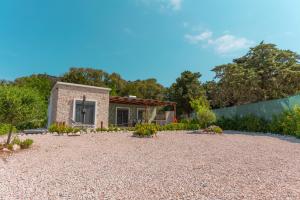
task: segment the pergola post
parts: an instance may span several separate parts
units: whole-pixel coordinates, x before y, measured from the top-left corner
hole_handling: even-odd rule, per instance
[[[176,119],[176,104],[173,105],[174,111],[174,117],[173,121],[176,122],[177,122]]]

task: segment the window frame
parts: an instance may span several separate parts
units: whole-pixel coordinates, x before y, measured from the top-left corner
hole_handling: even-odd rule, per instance
[[[146,108],[137,108],[137,114],[136,117],[138,122],[139,118],[139,111],[141,110],[145,112],[145,115],[147,111]],[[147,119],[143,119],[141,120],[145,120]]]
[[[118,125],[117,122],[117,113],[118,109],[127,109],[128,111],[128,125],[130,122],[130,107],[124,107],[118,106],[120,107],[116,107],[115,116],[115,125],[117,126]]]
[[[97,125],[97,100],[91,99],[86,99],[86,102],[91,102],[95,103],[95,107],[94,118],[94,124],[82,124],[85,125],[91,125],[96,127]],[[81,101],[84,99],[75,98],[73,101],[73,114],[72,119],[75,123],[76,121],[76,101]]]

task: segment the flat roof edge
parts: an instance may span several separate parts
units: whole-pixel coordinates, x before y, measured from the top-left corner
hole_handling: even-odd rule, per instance
[[[60,81],[56,82],[55,86],[62,85],[71,86],[80,87],[87,88],[96,89],[108,91],[111,91],[111,88],[100,87],[87,85],[79,84],[65,82],[61,82]]]

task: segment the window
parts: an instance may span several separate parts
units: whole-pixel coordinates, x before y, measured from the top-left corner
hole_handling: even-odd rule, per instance
[[[137,111],[137,118],[138,122],[144,122],[146,117],[145,115],[146,115],[145,109],[141,108],[138,108]]]
[[[84,107],[84,111],[83,108],[83,101],[81,100],[76,100],[75,105],[75,122],[81,123],[84,122],[84,124],[94,125],[95,123],[95,109],[96,105],[95,102],[89,101],[85,101]],[[83,116],[83,110],[85,114]]]
[[[120,107],[116,108],[116,124],[119,126],[128,126],[129,124],[129,108],[123,108]]]

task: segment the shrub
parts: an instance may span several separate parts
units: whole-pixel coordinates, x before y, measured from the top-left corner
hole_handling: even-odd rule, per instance
[[[96,128],[96,132],[105,132],[109,130],[105,128]]]
[[[8,150],[9,149],[11,152],[13,149],[13,144],[11,143],[6,146]]]
[[[268,121],[262,118],[257,117],[253,115],[249,115],[242,117],[225,118],[223,117],[218,119],[216,124],[226,130],[252,131],[255,132],[268,132],[280,134],[291,135],[295,136],[300,138],[300,107],[296,105],[292,110],[288,110],[278,115],[273,117],[271,121]]]
[[[10,125],[8,124],[0,124],[0,135],[4,135],[8,134],[10,129]],[[13,130],[12,131],[13,133],[17,132],[16,126],[15,128],[13,125]]]
[[[215,125],[212,125],[210,126],[204,130],[204,132],[211,133],[222,134],[223,132],[223,131],[220,127]]]
[[[242,117],[236,116],[232,118],[226,118],[222,117],[217,120],[216,124],[226,130],[234,130],[243,131],[262,132],[268,132],[269,130],[269,122],[266,120],[262,118],[257,117],[253,115],[247,115]]]
[[[270,124],[270,128],[272,132],[276,133],[280,133],[288,135],[293,135],[299,137],[300,137],[300,107],[298,106],[297,106],[292,109],[293,110],[286,111],[281,114],[277,116],[274,116],[272,121]]]
[[[210,105],[208,101],[205,97],[200,97],[197,99],[195,99],[190,102],[191,106],[195,112],[197,116],[197,120],[201,128],[205,128],[210,125],[216,121],[216,117],[213,111],[211,110]]]
[[[5,147],[12,151],[13,149],[13,147],[15,144],[20,146],[21,149],[27,149],[33,144],[33,140],[31,139],[20,140],[18,136],[17,136],[15,137],[14,137],[10,144],[6,144],[5,146],[7,146]]]
[[[158,131],[164,131],[181,130],[197,130],[201,128],[199,124],[189,123],[169,123],[171,124],[162,125],[164,126],[156,125]]]
[[[30,147],[33,143],[33,140],[31,139],[26,139],[23,141],[21,141],[20,145],[21,149],[26,149]]]
[[[69,126],[62,124],[53,124],[49,127],[48,131],[51,133],[55,133],[55,132],[59,134],[70,133],[77,132],[81,130],[80,128],[73,128]]]
[[[133,135],[143,137],[149,137],[155,135],[157,132],[157,125],[153,124],[138,124],[135,126],[135,130],[133,134]]]
[[[11,144],[15,145],[14,144],[20,145],[21,143],[21,141],[18,136],[15,136],[11,142]]]

